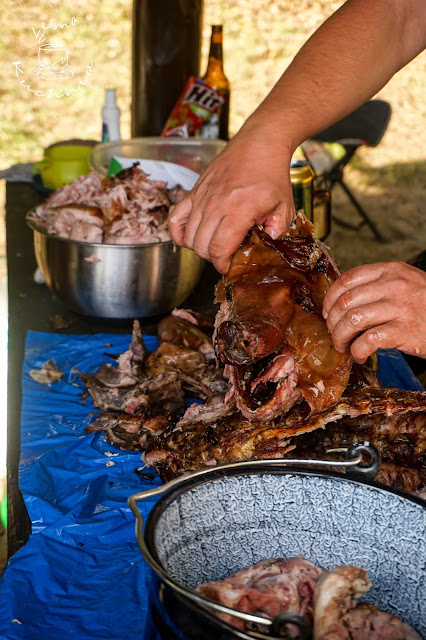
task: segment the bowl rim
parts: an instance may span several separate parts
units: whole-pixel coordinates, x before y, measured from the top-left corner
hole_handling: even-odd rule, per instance
[[[176,251],[179,250],[188,249],[185,247],[181,247],[170,240],[147,243],[131,244],[122,244],[100,243],[87,242],[79,240],[75,240],[68,238],[64,238],[58,235],[49,234],[48,232],[38,227],[34,220],[31,216],[35,213],[36,207],[34,207],[28,211],[25,217],[26,224],[34,231],[46,237],[66,243],[86,247],[95,247],[124,248],[132,248],[137,249],[143,247],[154,247],[160,245],[170,245],[174,246]]]
[[[142,142],[154,146],[168,145],[172,147],[191,146],[195,148],[210,147],[219,147],[218,153],[226,147],[227,142],[223,140],[217,139],[178,138],[171,137],[151,136],[153,137],[140,137],[104,142],[100,142],[93,147],[88,159],[91,168],[99,174],[103,176],[107,175],[108,167],[102,166],[97,156],[101,149],[112,149],[121,145],[127,145],[135,147]]]

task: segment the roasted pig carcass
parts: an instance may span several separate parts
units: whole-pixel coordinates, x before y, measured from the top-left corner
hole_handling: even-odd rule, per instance
[[[226,411],[228,403],[216,401],[215,413],[206,411],[203,416],[202,408],[195,410],[191,417],[189,409],[178,423],[147,442],[144,459],[147,464],[154,466],[165,482],[179,474],[204,467],[239,460],[294,457],[301,458],[331,458],[325,453],[328,448],[344,447],[363,439],[369,440],[381,450],[385,462],[408,468],[405,475],[401,472],[397,474],[389,468],[387,474],[381,473],[380,478],[409,491],[417,489],[421,482],[421,470],[425,462],[426,398],[423,393],[378,388],[366,386],[349,392],[335,406],[314,415],[303,415],[310,410],[302,404],[296,406],[284,416],[267,421],[249,420],[238,411],[230,415]]]
[[[322,304],[327,291],[340,274],[325,245],[313,237],[313,226],[299,211],[295,229],[290,229],[285,236],[275,240],[258,227],[252,228],[241,246],[234,255],[228,272],[217,288],[217,298],[221,306],[216,318],[215,348],[218,359],[226,365],[226,370],[232,384],[237,406],[247,419],[264,420],[283,415],[303,398],[313,414],[337,403],[346,387],[351,369],[351,358],[347,353],[337,353],[322,315]]]
[[[317,583],[314,595],[314,627],[313,640],[421,640],[419,635],[408,625],[392,614],[380,610],[377,606],[366,603],[357,603],[358,599],[372,587],[371,583],[364,569],[349,565],[343,565],[323,574]]]
[[[196,591],[214,601],[234,609],[263,617],[275,618],[279,613],[291,613],[305,617],[312,624],[312,602],[316,584],[323,572],[315,564],[300,557],[293,557],[285,560],[277,559],[263,560],[251,567],[239,571],[221,581],[213,581],[197,586]],[[218,614],[226,621],[241,629],[249,629],[254,625],[245,625],[243,620],[223,614]]]

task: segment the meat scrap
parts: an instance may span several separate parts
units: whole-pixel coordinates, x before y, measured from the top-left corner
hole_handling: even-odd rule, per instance
[[[189,348],[163,342],[158,349],[149,354],[143,341],[139,322],[135,320],[133,324],[133,331],[129,348],[116,358],[117,366],[108,363],[102,363],[98,371],[89,374],[80,372],[81,379],[87,388],[96,407],[105,413],[100,414],[91,425],[86,428],[87,432],[106,431],[106,439],[122,449],[142,450],[146,445],[148,438],[153,437],[175,426],[187,409],[185,394],[192,398],[211,399],[203,408],[202,413],[206,415],[224,415],[234,409],[232,403],[224,404],[224,398],[230,384],[223,378],[223,370],[207,360],[202,353]],[[203,334],[202,342],[208,342],[209,338]],[[176,342],[183,342],[177,332]]]
[[[373,639],[382,640],[421,640],[420,636],[408,625],[392,614],[381,611],[377,606],[366,603],[356,604],[358,599],[370,589],[372,585],[364,569],[349,565],[343,565],[323,574],[317,583],[314,595],[314,627],[313,640],[369,640]]]
[[[237,406],[245,417],[255,420],[270,419],[284,414],[302,398],[307,402],[312,413],[322,411],[338,401],[347,385],[352,363],[350,356],[336,351],[322,315],[322,306],[325,294],[340,274],[325,245],[313,237],[313,225],[298,211],[295,229],[290,229],[286,235],[274,240],[258,227],[252,228],[233,258],[228,272],[217,289],[217,299],[222,303],[216,319],[215,348],[218,359],[225,363],[233,387]]]
[[[339,566],[330,571],[323,571],[313,563],[298,556],[286,560],[276,559],[264,560],[246,569],[241,570],[222,580],[205,583],[196,587],[196,591],[213,601],[243,612],[273,619],[280,613],[291,613],[304,618],[313,628],[313,640],[421,640],[420,636],[407,624],[394,615],[380,610],[376,605],[357,602],[360,597],[370,589],[372,585],[364,569],[350,565]],[[241,630],[267,632],[266,625],[255,625],[226,614],[214,614]]]
[[[152,180],[135,164],[131,168],[123,170],[113,177],[102,178],[95,172],[80,177],[71,184],[65,185],[50,195],[44,203],[35,209],[31,219],[38,227],[50,234],[82,242],[114,244],[143,244],[170,241],[170,236],[167,229],[167,217],[170,206],[181,200],[185,193],[179,185],[169,190],[165,181]]]
[[[30,377],[35,381],[41,384],[51,384],[62,380],[65,374],[61,372],[53,360],[48,360],[42,367],[41,369],[33,369],[29,371]]]
[[[102,413],[85,429],[89,433],[100,431],[105,431],[106,440],[123,450],[140,450],[145,446],[149,433],[156,433],[165,429],[168,425],[169,416],[160,416],[148,418],[144,416],[138,415],[133,416],[126,413]]]
[[[280,613],[291,613],[306,617],[312,625],[311,608],[313,596],[317,582],[323,571],[309,561],[299,557],[293,557],[286,560],[276,559],[263,560],[251,567],[239,571],[221,581],[213,581],[197,586],[195,591],[214,601],[234,609],[259,616],[273,618]],[[243,630],[247,628],[243,620],[224,614],[218,614],[223,619],[238,628]]]

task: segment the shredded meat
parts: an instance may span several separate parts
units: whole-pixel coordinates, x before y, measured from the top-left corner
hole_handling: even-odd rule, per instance
[[[102,179],[94,172],[79,178],[71,184],[63,186],[48,197],[45,203],[37,207],[32,217],[33,223],[50,234],[82,242],[116,244],[143,244],[170,241],[167,225],[167,217],[170,206],[182,199],[185,192],[179,185],[168,190],[166,182],[151,180],[136,164],[132,167],[121,171],[115,176]]]

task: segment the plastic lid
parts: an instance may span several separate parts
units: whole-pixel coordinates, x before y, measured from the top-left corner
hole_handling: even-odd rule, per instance
[[[106,89],[105,105],[108,106],[116,106],[116,89]]]

